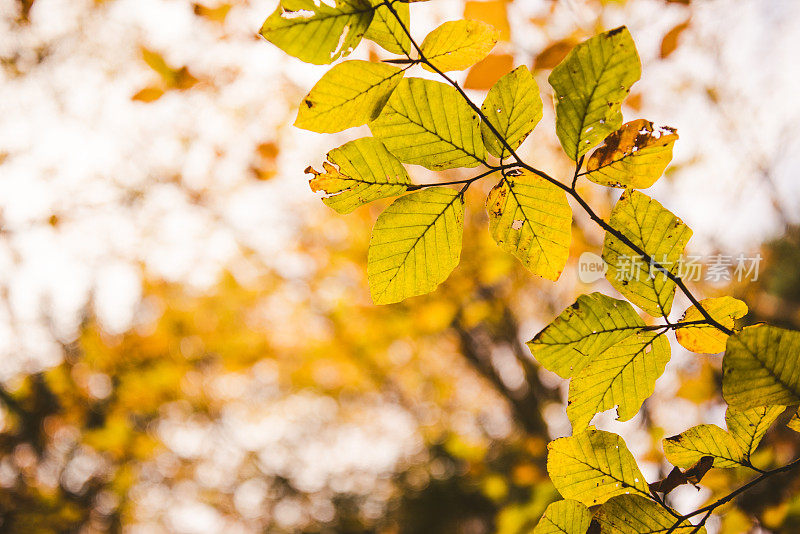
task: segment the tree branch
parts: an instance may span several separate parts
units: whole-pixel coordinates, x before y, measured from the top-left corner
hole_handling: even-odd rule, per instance
[[[612,234],[639,255],[647,263],[662,273],[676,284],[698,310],[708,323],[727,335],[734,335],[733,331],[712,317],[692,293],[682,279],[677,275],[671,272],[649,255],[618,230],[602,219],[576,191],[575,186],[584,158],[580,158],[573,178],[572,185],[568,186],[545,173],[524,162],[479,107],[469,97],[455,81],[428,60],[392,5],[395,0],[387,0],[382,3],[391,12],[406,35],[419,56],[416,60],[408,52],[406,55],[410,61],[424,63],[456,89],[465,102],[472,108],[509,153],[517,165],[541,177],[562,189],[576,201],[592,220],[607,232]]]

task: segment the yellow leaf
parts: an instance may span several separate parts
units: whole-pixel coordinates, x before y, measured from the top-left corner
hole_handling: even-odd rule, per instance
[[[707,325],[684,326],[676,329],[676,337],[679,343],[688,350],[698,353],[707,353],[716,354],[724,351],[728,337],[725,333],[712,326]],[[735,319],[739,319],[748,313],[748,307],[744,302],[729,296],[706,299],[699,302],[702,306],[713,318],[724,326],[730,329],[734,328]],[[691,306],[680,320],[679,324],[705,320],[703,316],[695,306]]]
[[[641,74],[641,65],[633,40],[627,28],[621,27],[598,35],[576,46],[558,66],[554,68],[548,79],[555,91],[556,113],[556,131],[565,153],[575,162],[610,133],[619,129],[622,124],[621,103]]]
[[[402,81],[389,99],[379,117],[369,124],[374,135],[382,140],[388,149],[402,162],[422,165],[433,170],[461,167],[473,167],[485,162],[485,147],[481,136],[478,117],[474,111],[457,93],[451,86],[435,81],[418,78],[407,78]]]
[[[401,81],[403,76],[403,70],[395,66],[359,60],[351,60],[337,64],[322,77],[303,100],[294,125],[300,128],[320,133],[330,133],[365,124],[378,116],[392,93]]]
[[[376,7],[373,19],[367,31],[364,35],[364,38],[371,40],[389,52],[397,54],[405,54],[411,50],[410,38],[392,12],[384,4]],[[408,4],[403,2],[394,2],[393,7],[406,29],[410,29],[410,13]],[[372,0],[373,5],[378,4],[380,0]]]
[[[714,458],[713,467],[724,468],[733,468],[748,465],[745,454],[733,436],[718,426],[710,424],[704,424],[693,427],[679,435],[663,439],[664,452],[668,461],[677,467],[688,468],[694,465],[704,456],[710,456]]]
[[[596,517],[597,521],[600,525],[600,534],[663,534],[667,532],[674,534],[706,534],[705,526],[696,527],[687,520],[682,520],[674,530],[670,530],[676,521],[675,516],[651,499],[635,495],[622,495],[609,500],[603,505]]]
[[[685,224],[653,199],[635,190],[626,190],[613,208],[610,219],[610,225],[618,230],[632,243],[673,274],[678,272],[683,251],[693,232]],[[656,267],[651,268],[636,251],[608,231],[604,241],[602,256],[608,265],[606,277],[612,285],[632,302],[654,317],[665,316],[670,312],[675,290],[675,283]]]
[[[595,414],[617,407],[618,420],[627,421],[636,415],[642,404],[654,391],[656,380],[662,375],[670,357],[670,346],[665,336],[655,331],[636,331],[595,358],[579,373],[570,382],[567,414],[573,425],[573,431],[580,432],[588,426]]]
[[[592,515],[587,507],[583,504],[575,500],[561,500],[550,504],[547,508],[542,518],[534,529],[532,534],[585,534],[589,527],[592,517]]]
[[[590,428],[586,431],[571,437],[561,438],[549,443],[548,448],[547,469],[553,483],[564,498],[577,500],[588,506],[600,504],[617,495],[636,493],[649,498],[649,488],[633,457],[622,438],[615,434]]]
[[[498,132],[512,149],[519,147],[542,117],[542,105],[538,87],[535,80],[527,68],[523,65],[502,77],[490,90],[481,108],[487,120]],[[502,159],[511,155],[485,122],[481,123],[481,133],[488,151],[495,156]]]
[[[341,57],[346,56],[357,46],[372,21],[375,9],[368,0],[337,0],[335,6],[316,0],[281,0],[280,4],[264,23],[260,31],[262,36],[288,54],[308,63],[319,64],[329,64]]]
[[[756,325],[744,329],[741,333],[729,337],[723,362],[723,396],[728,404],[742,410],[763,406],[800,404],[800,332],[792,331],[766,325]]]
[[[533,273],[554,281],[558,279],[568,259],[571,230],[572,213],[564,191],[540,177],[526,172],[517,176],[506,176],[492,189],[487,199],[490,233],[501,248],[514,255]]]
[[[466,69],[486,57],[494,47],[497,41],[498,33],[493,27],[480,21],[468,20],[458,20],[444,23],[428,34],[421,45],[422,53],[429,62],[438,69],[445,72]],[[435,70],[427,65],[422,65],[428,70],[435,72]]]
[[[375,304],[388,304],[401,301],[406,298],[431,292],[446,279],[459,262],[462,242],[464,208],[462,195],[457,191],[444,187],[435,187],[407,195],[396,200],[379,216],[373,229],[369,247],[367,272],[372,297]]]
[[[627,123],[619,130],[609,135],[600,147],[596,149],[587,162],[586,177],[596,183],[606,186],[642,189],[650,187],[663,173],[672,158],[672,148],[678,136],[674,129],[669,127],[654,128],[650,121],[639,119]]]
[[[367,137],[352,141],[328,153],[323,172],[318,172],[310,167],[305,171],[315,176],[308,182],[313,191],[323,191],[330,196],[323,198],[324,203],[339,213],[345,214],[351,212],[358,207],[371,201],[401,194],[412,184],[404,166],[385,147],[377,138]]]

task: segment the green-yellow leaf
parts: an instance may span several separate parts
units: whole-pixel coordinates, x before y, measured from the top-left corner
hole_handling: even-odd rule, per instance
[[[672,158],[673,143],[679,138],[675,129],[668,127],[654,128],[652,122],[643,119],[639,119],[627,123],[619,130],[610,134],[588,159],[586,177],[596,183],[607,186],[639,189],[648,188],[660,178]]]
[[[505,177],[492,189],[487,198],[487,207],[490,233],[501,248],[514,255],[534,274],[554,281],[559,278],[567,262],[571,237],[571,224],[572,214],[564,191],[542,178],[527,172],[518,175]]]
[[[372,297],[375,304],[388,304],[401,301],[406,298],[431,292],[446,279],[459,262],[462,240],[464,208],[462,195],[457,191],[444,187],[435,187],[407,195],[396,200],[379,216],[373,229],[369,247],[367,272]]]
[[[670,346],[665,336],[654,331],[637,331],[632,335],[624,339],[593,359],[586,367],[571,380],[567,410],[567,415],[572,423],[574,432],[580,432],[588,426],[595,414],[617,407],[618,420],[627,421],[636,415],[642,404],[654,391],[656,380],[662,375],[670,357]]]
[[[592,515],[587,507],[583,504],[575,500],[562,500],[551,503],[547,508],[544,514],[533,531],[533,534],[586,534],[592,519]]]
[[[457,20],[443,23],[427,35],[420,47],[425,58],[435,67],[441,71],[445,72],[465,69],[485,58],[495,46],[499,35],[498,31],[486,23],[474,20]],[[426,69],[435,72],[433,68],[423,64]]]
[[[763,406],[800,404],[800,332],[792,331],[765,325],[746,327],[741,333],[729,337],[723,363],[723,396],[728,404],[742,410]]]
[[[692,234],[692,230],[655,200],[635,190],[626,190],[613,208],[610,219],[610,225],[617,229],[635,245],[674,275],[679,271],[682,253]],[[651,268],[635,251],[608,231],[605,237],[602,256],[608,265],[606,277],[612,285],[633,303],[652,316],[666,316],[671,309],[675,290],[675,283],[656,267]]]
[[[389,52],[396,54],[405,54],[411,50],[410,38],[396,18],[386,5],[380,5],[376,8],[372,22],[364,36],[367,39],[371,40]],[[406,29],[410,29],[410,15],[408,3],[396,2],[392,5]],[[373,5],[380,4],[382,0],[372,0]]]
[[[481,109],[489,122],[505,139],[512,149],[519,147],[542,117],[542,111],[543,107],[536,80],[524,64],[503,76],[489,91]],[[509,156],[508,152],[484,121],[481,125],[481,130],[486,149],[493,155],[502,159]]]
[[[324,203],[339,213],[345,214],[351,212],[358,207],[377,199],[399,195],[406,191],[411,184],[410,178],[402,164],[375,138],[368,137],[357,139],[331,151],[327,155],[328,161],[324,163],[324,172],[318,172],[309,167],[306,172],[315,175],[309,182],[312,191],[322,191],[329,195],[322,199]]]
[[[676,337],[679,343],[687,349],[693,352],[714,354],[724,352],[728,335],[713,326],[706,325],[685,326],[676,330]],[[729,296],[705,299],[699,302],[705,310],[717,321],[733,331],[735,320],[745,316],[748,312],[748,307],[744,302]],[[705,319],[696,306],[690,306],[678,324],[703,320]]]
[[[785,410],[785,406],[764,406],[742,411],[729,407],[726,414],[726,421],[729,432],[745,454],[747,460],[758,446],[761,440],[771,425]]]
[[[617,495],[637,493],[645,496],[649,495],[649,488],[634,459],[621,437],[615,434],[594,429],[590,429],[582,433],[569,437],[557,439],[548,444],[547,470],[553,483],[564,498],[577,500],[588,506],[600,504]]]
[[[594,293],[587,295],[581,295],[576,302],[567,308],[549,325],[527,343],[534,356],[542,366],[564,378],[568,378],[577,374],[593,359],[617,343],[629,337],[646,325],[628,302],[611,298],[600,293]]]
[[[260,31],[263,37],[283,50],[288,54],[313,64],[329,64],[340,57],[347,56],[360,41],[372,21],[374,10],[369,0],[337,0],[335,7],[315,0],[281,0],[279,6],[265,21]]]
[[[710,456],[714,458],[713,466],[720,468],[733,468],[748,464],[745,453],[731,434],[727,432],[718,426],[710,424],[704,424],[693,427],[678,435],[663,439],[663,446],[666,458],[672,464],[678,467],[687,468],[692,466],[704,456]]]
[[[351,60],[335,65],[324,75],[303,100],[294,126],[319,133],[333,133],[352,127],[362,125],[377,117],[391,94],[402,80],[404,70],[391,65],[358,60]]]
[[[473,167],[485,162],[485,148],[481,139],[478,116],[451,86],[439,82],[418,78],[407,78],[402,81],[389,99],[379,117],[369,124],[373,134],[381,139],[389,150],[403,162],[421,165],[435,170],[459,167]]]
[[[641,74],[641,65],[633,40],[627,28],[621,27],[598,35],[576,46],[559,65],[555,67],[549,77],[549,81],[555,91],[556,113],[556,131],[563,148],[568,156],[576,161],[609,134],[619,129],[622,124],[621,103]]]
[[[624,495],[612,498],[602,506],[596,517],[599,524],[601,534],[665,534],[676,523],[676,518],[653,500],[635,495]],[[697,528],[687,520],[683,520],[671,533],[676,534],[706,534],[705,527]]]

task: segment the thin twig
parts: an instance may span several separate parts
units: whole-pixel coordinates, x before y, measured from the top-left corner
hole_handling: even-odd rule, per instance
[[[758,477],[735,490],[726,496],[718,500],[713,503],[698,509],[693,512],[682,515],[670,528],[665,534],[671,534],[679,527],[682,522],[700,514],[706,513],[707,515],[711,513],[717,508],[729,502],[741,494],[760,483],[764,480],[778,474],[790,471],[800,466],[800,458],[797,458],[788,464],[772,470],[764,472]]]

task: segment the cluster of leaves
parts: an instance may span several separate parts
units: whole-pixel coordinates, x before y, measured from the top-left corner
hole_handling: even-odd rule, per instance
[[[410,33],[409,3],[396,0],[338,0],[335,6],[312,0],[284,0],[260,29],[265,38],[296,58],[323,65],[348,55],[364,36],[400,58],[377,62],[347,60],[334,65],[303,99],[295,125],[324,134],[367,124],[373,135],[351,141],[329,153],[321,172],[309,167],[311,189],[325,192],[324,203],[343,215],[376,199],[399,196],[376,220],[370,241],[367,270],[372,299],[384,305],[434,291],[450,274],[460,261],[466,190],[478,179],[497,180],[486,201],[490,233],[497,243],[537,276],[557,281],[568,260],[573,217],[568,197],[606,231],[602,255],[608,266],[607,279],[626,301],[596,293],[582,296],[528,343],[538,363],[570,382],[568,413],[574,436],[553,441],[549,446],[548,473],[565,499],[550,506],[535,532],[585,533],[593,522],[604,532],[703,532],[708,515],[737,494],[682,516],[659,497],[683,483],[697,483],[709,468],[744,467],[758,471],[749,458],[770,425],[790,406],[800,405],[800,333],[766,325],[738,329],[736,321],[747,313],[747,305],[731,297],[697,300],[678,275],[682,256],[693,231],[654,199],[637,190],[651,187],[669,165],[677,132],[642,119],[623,123],[621,105],[642,71],[633,39],[625,26],[602,33],[574,47],[549,75],[555,101],[556,133],[566,155],[576,164],[571,183],[563,183],[524,161],[516,151],[543,115],[536,78],[523,66],[510,71],[490,89],[482,105],[476,104],[446,72],[466,69],[487,56],[496,43],[498,32],[483,22],[465,20],[443,23],[418,45]],[[666,459],[676,467],[667,479],[648,485],[620,436],[590,427],[595,414],[616,407],[619,421],[630,420],[649,396],[670,358],[669,331],[687,350],[700,353],[724,353],[722,394],[729,405],[728,430],[705,424],[663,441]],[[582,176],[599,185],[624,189],[607,221],[598,216],[575,188]],[[403,164],[419,165],[432,170],[482,167],[486,169],[467,180],[416,185]],[[677,288],[693,303],[679,322],[668,320]],[[405,76],[415,64],[439,75],[443,82]],[[633,258],[649,269],[630,275],[622,271],[625,258]],[[759,476],[751,484],[800,465],[797,461]],[[632,305],[662,322],[645,321]],[[696,526],[688,519],[703,515]],[[797,429],[797,414],[789,425]]]

